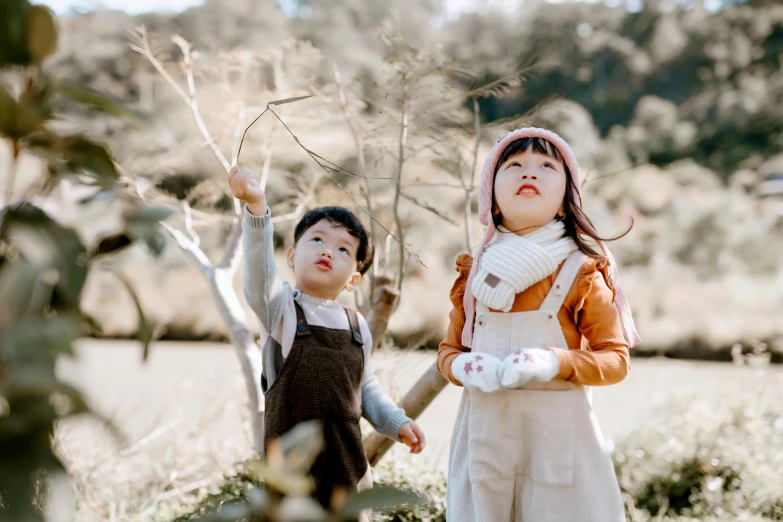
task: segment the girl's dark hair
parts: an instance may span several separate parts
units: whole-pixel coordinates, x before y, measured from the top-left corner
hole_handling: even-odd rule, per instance
[[[592,258],[599,260],[605,260],[604,255],[598,251],[585,240],[584,235],[597,241],[613,241],[621,238],[630,232],[633,224],[623,233],[613,238],[603,238],[597,235],[595,227],[582,209],[581,199],[574,187],[574,179],[559,150],[550,142],[544,139],[535,137],[517,139],[506,147],[497,162],[493,176],[496,176],[500,166],[513,156],[527,151],[532,148],[532,152],[549,156],[563,164],[566,175],[566,187],[563,205],[564,213],[562,220],[565,226],[566,235],[572,238],[580,251]],[[492,219],[497,229],[502,223],[502,217],[500,213],[494,213],[495,199],[493,188],[493,208]]]
[[[356,253],[357,269],[359,273],[364,274],[372,264],[374,255],[373,248],[369,241],[368,235],[366,230],[356,216],[349,209],[342,207],[321,207],[312,210],[305,214],[295,227],[294,238],[296,244],[304,233],[310,228],[322,220],[325,219],[336,225],[346,228],[349,234],[359,240],[359,245]]]

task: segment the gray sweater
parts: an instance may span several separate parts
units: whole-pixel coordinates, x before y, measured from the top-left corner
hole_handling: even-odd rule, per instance
[[[314,297],[294,289],[279,277],[274,258],[273,227],[270,212],[263,216],[254,216],[245,209],[243,223],[244,281],[244,294],[249,305],[256,315],[264,332],[280,344],[284,359],[290,353],[296,333],[297,322],[294,300],[300,305],[309,324],[337,329],[351,330],[348,319],[340,303]],[[371,361],[372,338],[366,321],[362,315],[358,314],[363,343],[365,365],[361,381],[362,415],[382,434],[399,442],[399,427],[410,419],[384,392],[374,373]],[[263,353],[264,374],[267,379],[267,390],[271,387],[276,377],[273,353]]]

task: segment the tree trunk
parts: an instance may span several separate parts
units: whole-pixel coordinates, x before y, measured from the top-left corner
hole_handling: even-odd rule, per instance
[[[378,277],[375,282],[373,294],[371,298],[369,312],[367,316],[367,321],[373,341],[373,350],[379,346],[387,329],[390,317],[395,309],[399,298],[400,292],[389,278],[383,277]]]
[[[413,420],[417,419],[420,415],[446,386],[448,382],[438,371],[434,363],[412,387],[399,403],[400,407],[404,409],[407,415]],[[365,439],[364,446],[371,466],[375,466],[385,454],[393,445],[393,441],[378,433],[374,433]]]
[[[229,268],[215,268],[208,280],[217,308],[227,327],[229,338],[236,351],[244,378],[249,399],[252,440],[254,450],[259,454],[263,454],[264,422],[264,398],[261,386],[262,360],[261,351],[252,334],[246,326],[246,317],[233,286],[233,277],[234,271]]]

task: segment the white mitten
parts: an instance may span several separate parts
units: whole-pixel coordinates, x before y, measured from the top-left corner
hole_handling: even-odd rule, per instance
[[[469,352],[458,355],[453,361],[451,368],[453,376],[467,389],[474,390],[479,390],[486,393],[490,393],[498,391],[502,388],[498,376],[498,372],[501,362],[498,358],[484,353],[475,353]]]
[[[501,385],[507,389],[517,389],[521,388],[530,381],[548,382],[555,378],[559,372],[559,360],[555,352],[551,350],[536,348],[525,348],[517,351],[506,358],[499,369],[498,375]]]

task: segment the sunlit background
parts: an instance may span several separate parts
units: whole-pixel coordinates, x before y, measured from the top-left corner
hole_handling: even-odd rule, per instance
[[[594,390],[594,409],[611,445],[630,520],[783,520],[783,419],[779,400],[783,387],[783,59],[783,4],[773,0],[605,1],[412,0],[52,1],[60,41],[41,69],[3,68],[0,81],[17,98],[35,74],[44,74],[65,86],[40,115],[59,136],[78,133],[109,150],[114,163],[87,146],[68,162],[51,159],[64,150],[28,137],[1,117],[0,186],[9,209],[41,209],[57,224],[74,229],[90,261],[77,296],[80,331],[44,331],[47,341],[35,341],[39,323],[17,321],[18,306],[0,305],[0,522],[16,520],[2,489],[3,458],[23,454],[13,442],[11,378],[27,369],[19,338],[57,357],[57,377],[82,392],[90,408],[124,433],[122,438],[93,416],[57,420],[52,444],[71,480],[50,487],[56,505],[35,513],[54,520],[127,520],[184,520],[240,493],[253,452],[252,380],[244,369],[258,352],[252,340],[264,336],[242,296],[241,261],[236,253],[235,210],[224,179],[227,166],[237,162],[260,173],[275,217],[275,243],[280,261],[303,211],[325,203],[352,207],[375,236],[376,262],[359,293],[340,298],[369,315],[371,290],[401,287],[399,305],[380,329],[373,362],[382,383],[396,400],[422,399],[405,395],[419,379],[438,379],[428,372],[448,323],[455,257],[476,247],[483,233],[477,218],[475,178],[490,148],[507,131],[527,123],[551,128],[571,143],[586,176],[585,211],[606,237],[632,231],[612,245],[643,342],[633,350],[632,371],[623,383]],[[442,520],[450,432],[462,390],[433,381],[439,391],[419,419],[430,441],[426,452],[414,458],[396,446],[377,464],[377,481],[415,489],[434,499],[428,507],[376,516],[378,520]],[[22,272],[0,226],[0,297],[32,296],[21,288]],[[41,326],[61,304],[63,273],[40,277],[53,296],[41,311]],[[271,101],[307,96],[266,113],[241,137]],[[80,169],[97,174],[93,184],[68,174]],[[56,340],[74,337],[74,357]],[[38,479],[37,502],[46,496]],[[73,237],[56,227],[54,237]],[[282,276],[294,280],[283,262]],[[111,101],[89,97],[98,91]]]

